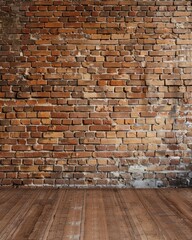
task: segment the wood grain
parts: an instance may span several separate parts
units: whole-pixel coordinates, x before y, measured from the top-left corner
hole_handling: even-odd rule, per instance
[[[86,240],[169,240],[192,240],[192,189],[109,189],[6,189],[0,189],[0,240],[67,240],[71,239]]]

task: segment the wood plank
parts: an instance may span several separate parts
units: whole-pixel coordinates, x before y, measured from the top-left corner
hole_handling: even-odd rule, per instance
[[[26,213],[31,207],[32,205],[35,201],[38,195],[39,191],[36,191],[37,194],[35,196],[33,195],[34,191],[35,190],[31,190],[27,191],[22,190],[18,192],[20,195],[20,199],[16,202],[17,201],[12,202],[13,207],[12,208],[5,216],[0,223],[0,239],[3,240],[7,239],[17,228],[23,220]]]
[[[0,189],[0,239],[21,240],[67,240],[71,239],[86,240],[170,240],[190,240],[192,235],[192,189],[124,189],[80,189]]]
[[[118,191],[121,204],[122,208],[126,215],[126,218],[129,219],[131,227],[131,233],[132,239],[143,239],[154,240],[165,239],[158,225],[154,222],[152,217],[145,207],[144,207],[137,194],[136,195],[136,191],[132,189],[127,189],[129,190],[120,190]]]
[[[48,237],[50,228],[53,223],[57,209],[58,209],[60,203],[65,195],[66,191],[65,190],[61,191],[59,190],[55,190],[55,194],[50,197],[51,202],[50,203],[49,209],[45,209],[36,226],[36,230],[35,228],[34,231],[31,235],[29,239],[36,239],[38,235],[39,237],[38,239],[46,240]],[[46,226],[43,231],[41,230],[43,227],[42,225]],[[47,225],[46,223],[47,221]]]
[[[188,226],[192,231],[192,204],[182,195],[181,195],[177,193],[181,191],[172,190],[172,191],[159,190],[158,192],[169,207],[170,208],[174,211],[178,218],[182,219],[186,226]]]
[[[54,220],[49,230],[49,233],[47,237],[48,240],[57,239],[71,239],[71,237],[79,239],[80,238],[81,224],[81,217],[83,210],[84,191],[80,190],[67,190],[65,195],[61,201],[55,214]]]
[[[85,201],[85,213],[83,217],[84,227],[84,232],[81,237],[81,240],[91,240],[89,239],[96,240],[105,240],[109,239],[105,214],[105,209],[103,199],[102,191],[100,190],[88,190],[87,192],[86,190]]]
[[[102,190],[105,213],[107,228],[109,239],[113,240],[120,239],[132,239],[130,233],[129,229],[131,228],[129,221],[125,221],[125,219],[123,215],[116,196],[117,190],[104,190],[103,192]]]
[[[142,190],[144,191],[135,190],[146,209],[151,212],[152,215],[153,213],[153,218],[154,222],[159,225],[166,240],[167,239],[179,239],[177,240],[183,239],[190,240],[192,235],[192,230],[191,230],[183,223],[183,219],[178,216],[174,210],[170,207],[171,203],[169,204],[159,193],[159,191],[155,190]]]
[[[0,193],[1,198],[0,199],[0,211],[1,215],[0,222],[0,232],[1,230],[1,225],[2,225],[4,220],[3,218],[7,215],[9,211],[15,211],[11,209],[15,206],[15,202],[16,203],[20,200],[22,192],[21,194],[22,189],[21,191],[17,191],[16,189],[10,190],[5,191],[5,188],[3,192],[2,190]]]
[[[1,195],[0,202],[0,208],[2,204],[6,202],[11,198],[9,197],[14,195],[13,194],[14,189],[11,189],[11,192],[10,190],[6,188],[7,189],[0,189],[0,197]]]
[[[42,238],[45,233],[48,222],[51,215],[51,212],[54,207],[55,203],[54,202],[55,198],[57,192],[54,190],[48,190],[46,191],[40,192],[37,198],[30,208],[26,213],[25,218],[20,224],[19,226],[11,237],[13,238],[11,239],[42,239]]]

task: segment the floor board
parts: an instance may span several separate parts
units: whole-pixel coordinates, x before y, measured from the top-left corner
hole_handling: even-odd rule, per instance
[[[68,240],[72,239],[77,240],[165,240],[192,240],[192,189],[6,189],[2,188],[0,191],[0,240]]]

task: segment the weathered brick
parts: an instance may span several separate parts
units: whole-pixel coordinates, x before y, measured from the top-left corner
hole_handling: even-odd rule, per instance
[[[45,132],[47,133],[43,133],[43,137],[48,138],[62,138],[63,136],[63,132]]]
[[[63,23],[59,22],[48,22],[50,23],[45,23],[45,27],[48,28],[62,28],[63,27]]]
[[[113,165],[109,165],[105,166],[98,166],[98,171],[105,172],[107,172],[118,171],[118,167]]]
[[[38,112],[38,118],[50,118],[51,114],[50,112]]]
[[[76,169],[77,172],[95,172],[96,171],[96,167],[94,166],[77,166]]]
[[[39,170],[42,171],[49,171],[47,172],[53,171],[53,166],[49,165],[45,165],[43,166],[39,166]]]
[[[69,114],[64,112],[58,112],[60,113],[56,112],[52,112],[51,115],[52,118],[68,118]]]
[[[51,106],[45,106],[41,105],[43,106],[34,106],[34,111],[41,111],[45,112],[46,111],[51,111],[49,112],[53,111],[53,107]]]
[[[10,126],[12,127],[7,127],[7,129],[5,129],[9,132],[24,132],[25,130],[25,126]]]
[[[18,0],[18,18],[13,28],[7,28],[5,24],[2,25],[2,39],[12,36],[6,41],[2,40],[0,62],[0,141],[1,185],[25,184],[34,185],[73,185],[77,184],[86,185],[120,185],[128,186],[132,181],[151,178],[162,179],[166,178],[169,185],[169,178],[175,179],[180,177],[174,169],[190,169],[191,157],[191,141],[192,135],[189,130],[192,124],[190,112],[192,86],[191,75],[191,12],[190,1],[136,1],[132,0],[122,1],[99,1],[93,2],[83,1],[53,1],[37,0],[32,4],[27,1]],[[2,2],[2,9],[8,13],[14,8],[12,1]],[[129,173],[129,168],[136,169],[133,173]],[[169,174],[162,173],[169,168]],[[146,169],[142,174],[138,173],[142,169]]]

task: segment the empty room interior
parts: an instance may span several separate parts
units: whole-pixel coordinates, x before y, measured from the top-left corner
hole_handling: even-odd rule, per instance
[[[0,0],[0,240],[188,240],[192,240],[192,0]]]

